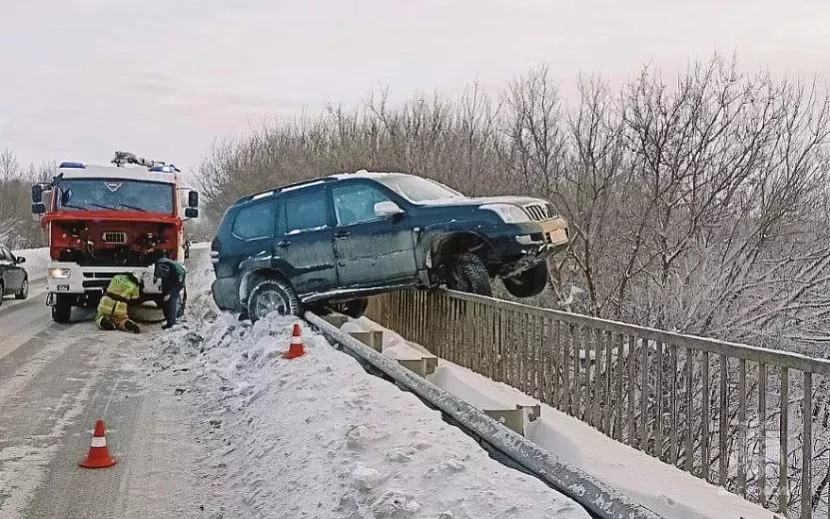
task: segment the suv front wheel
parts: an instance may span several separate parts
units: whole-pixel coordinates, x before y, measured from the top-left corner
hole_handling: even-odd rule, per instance
[[[280,315],[299,315],[300,311],[300,304],[297,296],[293,289],[287,283],[277,280],[265,280],[256,285],[248,298],[247,307],[247,313],[252,322],[254,322],[272,312],[276,312]]]
[[[449,266],[446,282],[448,289],[485,296],[492,297],[492,287],[489,274],[485,264],[481,258],[475,254],[471,253],[464,253],[453,258]]]
[[[535,296],[541,293],[548,284],[549,276],[546,263],[543,262],[515,276],[502,279],[503,284],[509,293],[515,297],[524,298]]]

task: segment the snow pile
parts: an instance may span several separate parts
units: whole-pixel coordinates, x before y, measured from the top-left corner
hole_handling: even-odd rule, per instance
[[[329,346],[324,338],[303,327],[304,356],[290,361],[281,357],[289,343],[293,321],[285,318],[268,318],[251,325],[215,311],[208,302],[209,295],[203,290],[210,276],[197,269],[190,281],[194,295],[184,325],[160,336],[155,345],[153,374],[160,381],[171,372],[176,394],[189,394],[202,420],[203,439],[210,453],[205,463],[210,473],[205,479],[230,510],[223,510],[227,515],[250,517],[389,517],[476,518],[589,517],[581,507],[533,477],[508,468],[490,458],[473,439],[443,421],[439,413],[426,407],[417,397],[367,373],[353,359]]]
[[[512,409],[517,404],[542,406],[540,419],[527,423],[527,438],[573,465],[591,474],[663,516],[681,519],[721,518],[734,517],[767,519],[774,516],[771,512],[736,495],[656,459],[642,452],[613,440],[587,424],[539,401],[506,384],[497,382],[440,358],[438,368],[427,378],[433,383],[480,409]],[[383,354],[392,358],[415,355],[424,349],[421,345],[407,342],[404,338],[364,317],[347,323],[342,328],[347,331],[370,330],[384,330]]]

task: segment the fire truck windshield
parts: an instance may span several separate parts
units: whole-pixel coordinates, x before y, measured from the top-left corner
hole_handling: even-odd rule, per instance
[[[57,209],[96,211],[104,210],[127,211],[137,211],[170,215],[174,213],[174,185],[157,182],[115,179],[65,179],[60,181],[57,190]]]

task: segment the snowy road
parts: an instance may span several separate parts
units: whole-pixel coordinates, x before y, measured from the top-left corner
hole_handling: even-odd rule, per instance
[[[146,336],[98,332],[89,319],[91,314],[76,314],[74,324],[66,325],[54,324],[44,303],[43,282],[33,284],[31,296],[27,301],[6,300],[0,310],[0,517],[147,517],[149,498],[165,500],[164,512],[181,516],[205,516],[195,490],[199,488],[192,470],[199,453],[167,441],[169,437],[187,435],[176,416],[190,411],[181,401],[158,393],[146,380],[136,363],[139,349],[146,347]],[[84,470],[77,464],[89,448],[92,427],[99,417],[106,421],[111,452],[118,461],[118,466],[107,470]],[[158,334],[158,325],[148,327],[148,333]]]
[[[0,311],[0,518],[172,517],[217,519],[228,517],[299,518],[531,518],[588,519],[588,514],[576,503],[533,478],[493,461],[478,444],[412,395],[364,371],[354,359],[337,350],[303,324],[306,355],[293,361],[282,358],[294,319],[269,318],[253,326],[217,312],[207,290],[213,274],[206,250],[196,250],[189,266],[189,303],[184,325],[165,333],[156,325],[147,325],[141,336],[95,330],[88,314],[70,325],[53,324],[44,305],[42,282],[25,302],[7,300]],[[77,465],[89,448],[95,420],[105,420],[109,450],[119,463],[103,471],[83,469]]]

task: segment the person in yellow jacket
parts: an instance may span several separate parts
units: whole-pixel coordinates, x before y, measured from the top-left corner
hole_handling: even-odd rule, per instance
[[[132,273],[114,275],[107,288],[106,293],[102,298],[97,308],[97,313],[95,321],[99,329],[111,331],[117,329],[139,334],[141,328],[128,317],[128,303],[139,300],[140,294],[140,285],[136,277]]]

